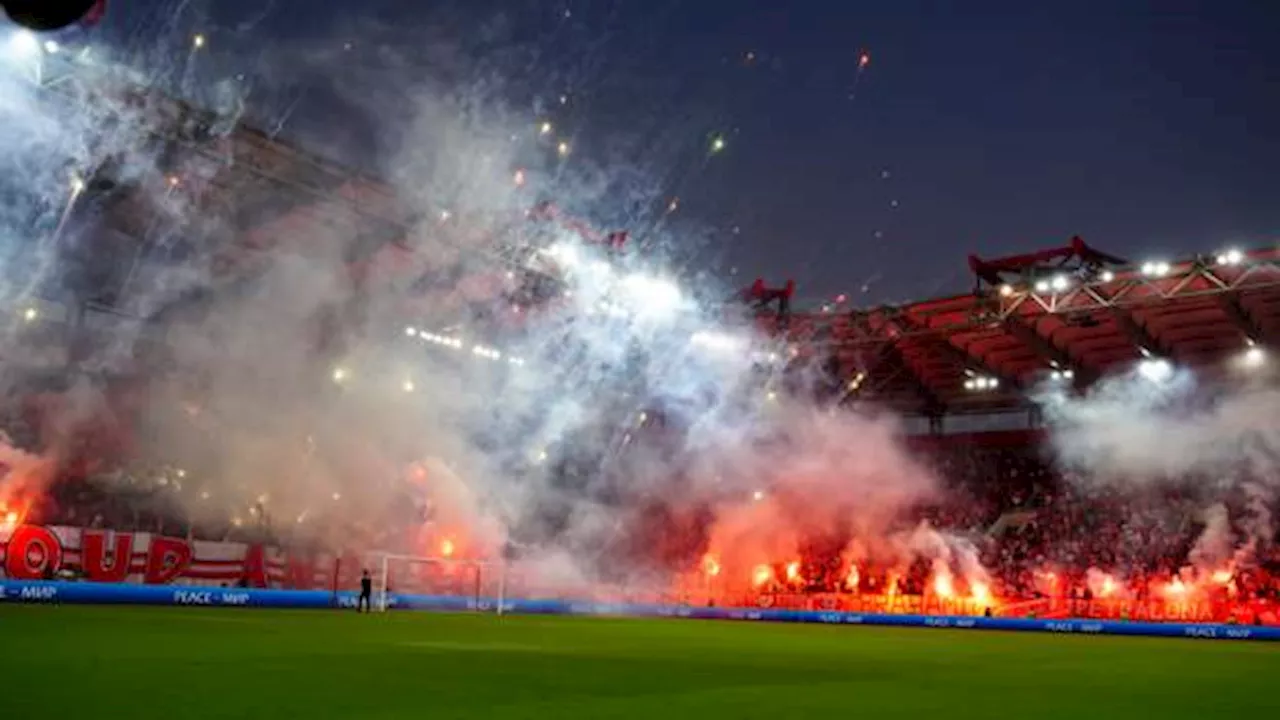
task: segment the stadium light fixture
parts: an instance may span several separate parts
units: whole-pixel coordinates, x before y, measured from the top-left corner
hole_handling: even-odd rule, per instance
[[[1244,352],[1241,357],[1243,363],[1246,367],[1253,368],[1259,367],[1265,363],[1268,355],[1264,349],[1255,345],[1251,345]]]
[[[964,388],[971,392],[984,392],[998,389],[1000,384],[998,379],[984,376],[971,376],[964,382]]]
[[[12,60],[30,60],[38,56],[41,50],[41,45],[35,33],[29,30],[21,29],[11,35],[7,43],[7,53]]]
[[[1067,369],[1065,370],[1054,370],[1052,374],[1053,379],[1060,381],[1066,381],[1074,379],[1075,375],[1073,370]]]
[[[1011,285],[1007,284],[1002,284],[999,289],[999,292],[1002,297],[1008,297],[1014,294],[1014,289]]]
[[[418,330],[414,327],[410,326],[405,328],[405,334],[410,337],[414,337],[418,335]]]
[[[1139,373],[1145,378],[1153,382],[1163,382],[1169,379],[1173,373],[1173,365],[1168,361],[1161,358],[1151,357],[1140,362],[1138,366]]]
[[[1052,279],[1051,283],[1053,290],[1060,292],[1067,290],[1070,286],[1070,278],[1066,275],[1057,275]]]
[[[708,331],[700,331],[693,334],[690,341],[694,346],[714,352],[729,354],[745,349],[745,340],[722,332]]]
[[[1099,278],[1100,282],[1109,283],[1115,280],[1115,275],[1111,270],[1105,270],[1100,273]]]
[[[1238,249],[1231,248],[1218,255],[1216,259],[1218,265],[1229,266],[1235,266],[1241,264],[1245,258],[1244,253]]]
[[[1144,276],[1155,278],[1163,277],[1169,274],[1171,270],[1171,266],[1168,262],[1160,261],[1146,262],[1141,266],[1141,271]]]
[[[1035,290],[1040,293],[1044,293],[1049,292],[1051,286],[1048,280],[1041,280],[1036,282],[1035,286]]]
[[[574,267],[578,265],[580,261],[579,253],[575,247],[566,243],[556,243],[547,248],[545,253],[567,267]]]
[[[643,302],[644,306],[658,313],[670,313],[679,306],[682,299],[680,289],[676,284],[666,279],[638,273],[628,275],[624,281],[628,290],[635,296],[635,300]]]

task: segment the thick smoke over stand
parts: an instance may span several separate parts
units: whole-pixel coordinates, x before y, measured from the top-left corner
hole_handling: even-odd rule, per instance
[[[709,557],[745,583],[761,563],[790,561],[905,564],[922,557],[942,576],[986,577],[966,543],[902,523],[905,512],[937,493],[933,477],[907,455],[892,420],[834,413],[793,396],[778,383],[792,356],[722,305],[731,289],[689,282],[667,258],[688,253],[689,236],[662,218],[669,211],[658,180],[634,166],[592,165],[564,140],[545,137],[534,114],[510,109],[500,77],[453,54],[435,75],[396,57],[375,77],[305,44],[274,50],[269,72],[241,86],[220,77],[198,84],[199,67],[163,73],[163,89],[201,98],[221,113],[200,141],[216,146],[243,113],[283,104],[269,86],[293,62],[299,76],[326,76],[374,141],[320,148],[328,155],[356,156],[391,183],[406,211],[396,227],[373,227],[346,203],[318,198],[310,206],[259,187],[231,208],[212,193],[227,169],[201,155],[173,163],[152,139],[161,130],[160,105],[143,93],[122,92],[149,77],[104,63],[82,72],[78,91],[53,97],[16,78],[4,77],[2,137],[10,176],[24,178],[1,216],[8,276],[30,282],[5,286],[9,307],[43,298],[66,301],[77,282],[110,287],[119,317],[83,358],[44,357],[34,350],[39,323],[9,320],[6,357],[13,386],[34,375],[54,377],[55,422],[8,452],[4,497],[35,494],[68,469],[75,442],[105,425],[115,431],[135,473],[162,478],[193,527],[266,526],[296,542],[431,554],[495,555],[508,542],[520,549],[524,567],[546,585],[600,582],[661,587]],[[607,229],[646,228],[637,250],[618,257],[528,210],[547,200]],[[141,243],[94,223],[125,191],[147,222]],[[524,269],[558,281],[539,309],[512,302],[528,291]],[[140,389],[127,416],[112,415],[111,387],[121,377]],[[247,222],[275,203],[311,220],[303,232],[292,227],[288,211],[265,223]],[[154,64],[162,51],[133,49]]]
[[[1050,427],[1053,450],[1075,479],[1094,491],[1102,490],[1135,496],[1176,492],[1180,503],[1200,504],[1197,521],[1204,529],[1187,556],[1188,572],[1204,574],[1248,564],[1260,544],[1271,544],[1276,536],[1271,514],[1280,486],[1280,395],[1274,389],[1241,382],[1232,377],[1203,385],[1188,371],[1176,370],[1158,361],[1146,361],[1130,374],[1105,380],[1081,397],[1068,397],[1059,390],[1047,387],[1038,398]],[[1168,501],[1165,509],[1176,510]]]

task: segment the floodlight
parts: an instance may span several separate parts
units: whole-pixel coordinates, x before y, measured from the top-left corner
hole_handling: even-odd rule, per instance
[[[745,343],[744,339],[721,332],[709,331],[700,331],[693,334],[690,340],[691,344],[712,351],[726,353],[734,353],[744,349]]]
[[[41,50],[41,44],[34,32],[25,29],[14,32],[10,37],[7,44],[8,55],[14,59],[29,60],[38,56]]]
[[[1232,266],[1240,264],[1244,259],[1244,254],[1240,250],[1232,248],[1225,251],[1217,256],[1217,263],[1220,265]]]
[[[1140,374],[1147,379],[1156,382],[1162,382],[1168,379],[1173,373],[1173,367],[1171,363],[1161,358],[1149,358],[1140,362],[1138,368]]]
[[[1167,262],[1159,261],[1148,262],[1143,264],[1141,270],[1143,274],[1148,277],[1163,277],[1171,272],[1171,265]]]
[[[566,243],[556,243],[548,248],[545,252],[562,264],[568,267],[576,266],[580,260],[579,254],[576,248]]]

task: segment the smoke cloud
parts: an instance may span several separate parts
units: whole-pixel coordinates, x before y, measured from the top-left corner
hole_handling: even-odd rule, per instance
[[[105,420],[128,438],[118,455],[139,475],[163,478],[171,500],[198,529],[265,527],[296,542],[438,555],[442,541],[460,553],[491,558],[509,543],[522,550],[525,569],[559,588],[594,582],[660,585],[714,551],[743,576],[764,557],[792,556],[806,544],[825,543],[831,557],[876,554],[909,509],[939,493],[935,478],[905,452],[893,420],[830,411],[784,392],[778,383],[792,356],[721,304],[730,291],[681,264],[704,237],[699,227],[671,216],[669,168],[655,171],[635,160],[636,138],[618,138],[622,151],[588,154],[573,134],[546,127],[558,92],[531,100],[513,89],[511,65],[532,50],[515,42],[495,59],[443,38],[420,57],[391,51],[386,28],[272,44],[252,72],[215,58],[180,12],[148,23],[160,39],[58,54],[27,52],[0,78],[0,140],[8,182],[0,223],[6,278],[6,395],[17,398],[42,381],[62,402],[49,425],[8,453],[0,501],[30,495],[69,471],[77,440]],[[237,123],[244,118],[391,183],[385,198],[316,160],[307,176],[287,176],[288,169],[246,167]],[[617,257],[564,224],[529,218],[528,210],[547,200],[605,231],[632,229],[634,250]],[[980,573],[973,554],[931,532],[917,531],[894,545],[893,553],[926,557],[969,576]],[[174,118],[166,94],[214,111]],[[329,98],[322,123],[302,111],[314,92]],[[489,48],[511,33],[500,17],[485,27]],[[39,71],[69,78],[57,91],[24,75]],[[79,318],[88,329],[67,351],[67,327]],[[124,385],[130,404],[113,396]]]
[[[1270,545],[1276,536],[1271,514],[1280,486],[1280,394],[1267,385],[1266,373],[1230,373],[1206,382],[1187,370],[1154,373],[1142,364],[1132,372],[1104,380],[1082,397],[1068,397],[1056,387],[1046,386],[1038,396],[1049,428],[1052,448],[1060,462],[1072,472],[1068,475],[1091,489],[1106,488],[1132,496],[1175,489],[1184,500],[1199,504],[1203,511],[1193,520],[1203,527],[1186,560],[1199,573],[1250,562],[1260,545]],[[1177,504],[1165,498],[1157,504],[1172,513]]]

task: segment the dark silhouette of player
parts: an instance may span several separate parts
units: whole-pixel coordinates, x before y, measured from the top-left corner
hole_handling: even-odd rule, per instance
[[[358,612],[371,612],[372,580],[368,570],[363,571],[360,583],[361,589],[357,607]]]

